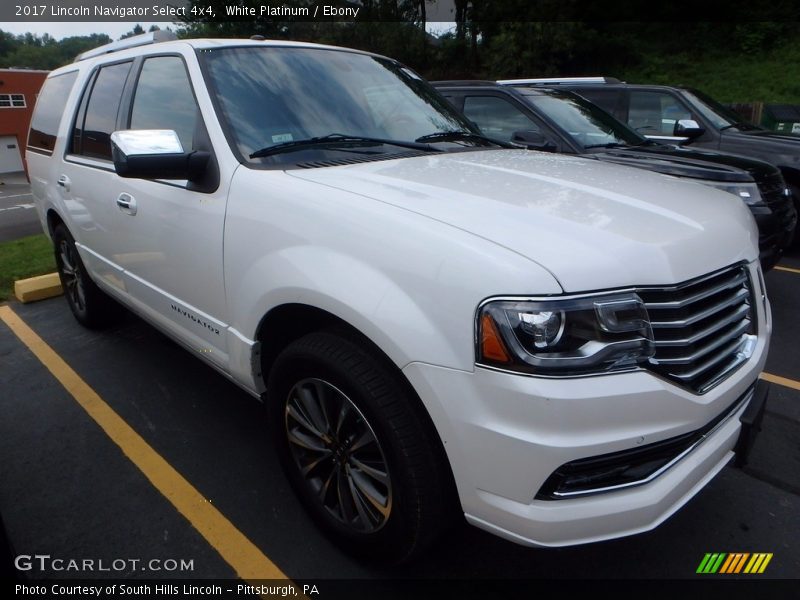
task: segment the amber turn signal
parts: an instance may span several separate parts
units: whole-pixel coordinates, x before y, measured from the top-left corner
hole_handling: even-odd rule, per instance
[[[511,359],[500,337],[500,335],[492,318],[489,314],[484,313],[481,319],[481,341],[480,345],[482,358],[501,363],[510,363]]]

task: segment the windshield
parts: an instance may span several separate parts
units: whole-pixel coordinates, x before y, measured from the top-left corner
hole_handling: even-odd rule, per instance
[[[390,144],[331,143],[331,135],[412,142],[418,138],[436,133],[458,131],[476,132],[473,126],[412,71],[391,60],[353,52],[311,48],[275,47],[216,48],[201,53],[209,80],[209,88],[216,99],[230,142],[243,162],[266,166],[351,157],[355,155],[415,152],[415,150]],[[264,152],[273,146],[312,139],[327,138],[325,144],[293,144],[292,152]],[[476,144],[460,141],[445,143],[454,149]]]
[[[681,92],[691,104],[693,108],[703,115],[707,119],[718,129],[727,128],[734,126],[744,130],[755,129],[755,126],[746,122],[741,115],[726,107],[698,90],[691,90],[685,89]]]
[[[570,92],[543,91],[536,95],[526,95],[526,100],[570,136],[584,149],[622,145],[637,145],[646,143],[646,139],[595,105]]]

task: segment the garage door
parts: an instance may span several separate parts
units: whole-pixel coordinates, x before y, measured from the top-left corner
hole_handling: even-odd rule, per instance
[[[15,136],[0,136],[0,173],[6,173],[23,171],[24,169],[19,147]]]

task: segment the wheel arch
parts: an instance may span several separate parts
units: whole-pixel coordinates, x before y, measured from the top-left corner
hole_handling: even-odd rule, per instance
[[[412,403],[412,408],[417,414],[436,446],[435,450],[446,461],[448,474],[447,491],[449,502],[458,503],[458,494],[451,463],[445,448],[445,444],[424,402],[399,366],[372,340],[353,325],[336,315],[318,307],[300,303],[288,303],[272,308],[261,320],[256,331],[256,340],[260,346],[260,363],[264,389],[268,388],[272,368],[279,354],[293,342],[309,334],[321,331],[330,331],[342,336],[363,347],[377,358],[395,378],[396,383],[400,386]],[[265,392],[263,397],[266,403],[271,401]]]
[[[69,229],[66,224],[64,220],[56,210],[51,208],[47,210],[46,219],[49,237],[52,239],[55,228],[59,225],[63,225]]]

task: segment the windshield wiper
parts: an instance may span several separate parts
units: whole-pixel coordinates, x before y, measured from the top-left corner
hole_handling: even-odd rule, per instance
[[[332,133],[327,135],[300,140],[290,141],[263,148],[248,155],[251,159],[265,157],[283,153],[293,152],[299,150],[312,147],[321,148],[334,148],[344,146],[354,147],[363,146],[391,145],[429,152],[438,152],[442,151],[427,144],[407,141]]]
[[[608,148],[627,147],[630,145],[626,143],[614,142],[599,144],[593,144],[584,146],[585,149],[598,148]]]
[[[512,144],[494,139],[480,134],[464,131],[447,131],[443,132],[436,132],[418,137],[415,141],[419,143],[424,142],[439,142],[462,141],[478,141],[487,143],[505,148],[518,148]]]

